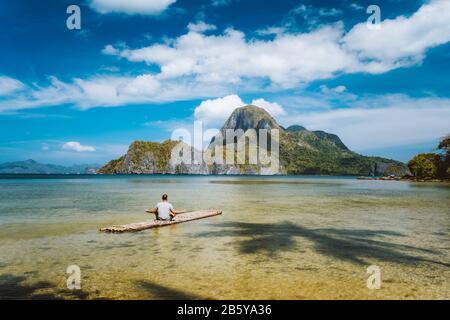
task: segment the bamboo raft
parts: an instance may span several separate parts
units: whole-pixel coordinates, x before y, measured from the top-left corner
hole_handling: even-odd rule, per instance
[[[207,218],[220,215],[222,214],[222,211],[197,211],[191,212],[181,213],[175,216],[175,218],[171,221],[167,221],[151,220],[143,222],[129,224],[125,225],[113,226],[99,229],[100,232],[116,233],[135,232],[141,231],[149,229],[167,226]]]

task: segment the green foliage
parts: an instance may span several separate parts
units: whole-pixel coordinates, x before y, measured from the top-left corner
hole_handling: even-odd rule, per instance
[[[439,149],[445,152],[441,157],[441,161],[439,173],[440,177],[442,177],[450,179],[450,135],[448,135],[441,140],[439,145],[438,148]]]
[[[446,151],[446,154],[449,155],[450,151],[450,135],[449,135],[445,137],[440,141],[438,148],[438,149]]]
[[[98,171],[100,173],[107,174],[130,173],[167,173],[169,170],[169,165],[172,149],[179,142],[168,140],[162,143],[140,141],[136,141],[131,144],[126,155],[116,160],[111,161]]]
[[[123,156],[118,159],[112,160],[104,166],[98,170],[98,173],[103,174],[118,174],[122,173],[123,161],[124,163],[125,156]]]
[[[414,176],[422,178],[449,179],[450,177],[450,136],[446,136],[439,142],[438,149],[445,152],[442,154],[429,153],[416,155],[408,164],[409,167]]]
[[[401,176],[404,175],[404,165],[402,164],[397,163],[393,163],[388,166],[386,174],[389,175]]]
[[[338,136],[321,131],[310,131],[300,126],[293,126],[286,129],[279,126],[274,118],[263,109],[252,105],[236,109],[224,125],[222,130],[231,129],[241,129],[245,131],[251,129],[271,128],[280,130],[280,172],[284,174],[312,174],[335,175],[376,175],[393,174],[403,176],[409,171],[403,163],[396,161],[380,158],[362,156],[348,149]],[[190,171],[183,164],[169,169],[171,151],[177,142],[169,141],[162,143],[157,143],[137,141],[130,146],[127,155],[117,160],[112,161],[99,171],[102,173],[186,173]],[[238,164],[233,166],[227,165],[218,165],[208,166],[211,173],[222,174],[230,171],[245,174],[257,174],[262,170],[258,165]]]
[[[440,162],[440,156],[436,154],[432,153],[427,153],[421,154],[416,155],[413,159],[408,162],[408,166],[414,176],[422,178],[437,178],[439,170]]]
[[[332,135],[321,132],[313,132],[306,130],[295,132],[283,132],[280,136],[280,158],[282,166],[285,168],[287,174],[312,174],[335,175],[377,175],[377,164],[382,163],[387,167],[387,174],[395,174],[400,176],[405,174],[405,165],[399,162],[380,158],[366,157],[350,151],[340,140],[337,136]]]
[[[162,143],[139,141],[133,142],[128,151],[128,155],[132,161],[133,165],[132,169],[138,169],[143,166],[149,168],[151,167],[155,171],[162,173],[168,171],[168,167],[171,155],[171,152],[173,148],[178,142],[168,140]],[[144,163],[145,160],[148,163]]]

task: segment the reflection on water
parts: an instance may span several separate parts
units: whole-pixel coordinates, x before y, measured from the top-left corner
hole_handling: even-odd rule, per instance
[[[12,299],[222,299],[293,299],[450,298],[450,189],[450,185],[384,181],[360,181],[350,178],[276,177],[218,177],[110,176],[72,177],[53,179],[0,179],[0,297]],[[141,221],[151,218],[143,211],[156,204],[162,193],[167,193],[177,208],[224,210],[223,216],[137,233],[120,235],[99,233],[97,228],[109,225]],[[66,267],[75,264],[81,267],[82,291],[66,290]],[[369,291],[366,286],[368,265],[379,265],[382,271],[382,289]]]
[[[208,182],[213,184],[234,185],[260,185],[258,186],[267,185],[271,185],[278,184],[287,185],[294,184],[296,185],[301,184],[305,185],[306,184],[311,184],[317,186],[339,186],[344,184],[338,181],[323,181],[317,180],[319,181],[301,180],[269,180],[267,179],[262,181],[260,180],[253,180],[248,179],[244,180],[213,180]]]

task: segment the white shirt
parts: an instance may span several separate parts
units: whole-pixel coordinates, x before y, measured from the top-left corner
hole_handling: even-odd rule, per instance
[[[169,202],[163,201],[164,202],[159,202],[156,206],[156,207],[158,210],[158,218],[161,219],[165,220],[169,220],[171,219],[170,210],[173,210],[173,206]]]

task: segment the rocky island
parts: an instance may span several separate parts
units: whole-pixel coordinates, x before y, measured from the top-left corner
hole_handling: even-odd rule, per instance
[[[350,150],[337,135],[321,131],[311,131],[299,125],[291,126],[287,128],[280,126],[274,118],[265,110],[256,106],[249,105],[235,110],[220,130],[223,132],[228,129],[236,130],[240,129],[245,132],[250,129],[279,129],[279,155],[280,169],[279,174],[290,175],[311,174],[320,175],[386,176],[391,175],[402,176],[411,174],[408,168],[403,162],[377,157],[364,156]],[[172,150],[181,142],[168,140],[162,143],[141,141],[136,141],[131,144],[127,153],[118,159],[110,161],[97,172],[103,174],[217,174],[224,175],[239,174],[260,175],[271,174],[254,165],[211,165],[201,164],[185,166],[176,165],[171,158]],[[213,138],[211,145],[215,144]]]

